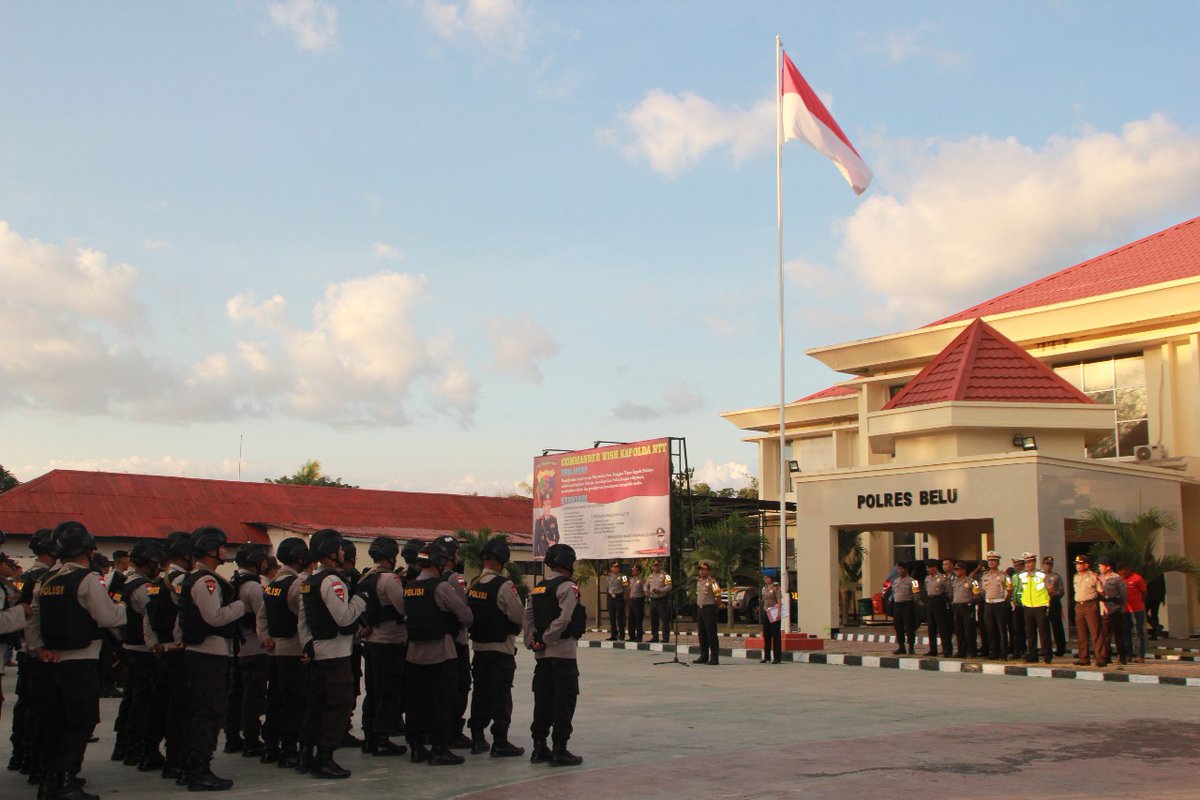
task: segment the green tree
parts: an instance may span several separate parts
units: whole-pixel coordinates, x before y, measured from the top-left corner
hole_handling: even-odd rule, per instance
[[[517,589],[522,604],[526,603],[530,588],[526,582],[526,576],[523,567],[517,562],[510,561],[505,566],[505,571],[507,575],[513,582]]]
[[[289,476],[282,476],[276,479],[266,479],[266,483],[280,484],[303,485],[358,489],[358,486],[345,483],[340,478],[332,479],[322,474],[320,462],[314,459],[306,462],[293,474]]]
[[[1147,583],[1169,572],[1177,572],[1189,575],[1195,580],[1200,573],[1200,565],[1183,555],[1156,556],[1158,531],[1164,529],[1174,529],[1175,523],[1171,516],[1155,509],[1144,511],[1135,516],[1131,522],[1125,522],[1108,510],[1100,508],[1091,508],[1082,516],[1080,529],[1087,532],[1101,532],[1111,537],[1111,541],[1096,542],[1089,551],[1094,564],[1101,556],[1108,556],[1141,574]]]
[[[481,551],[483,547],[493,536],[492,530],[485,526],[474,532],[463,529],[456,530],[455,535],[460,540],[459,555],[465,565],[478,570],[482,570],[483,566]]]
[[[600,605],[599,600],[600,584],[598,578],[606,572],[608,562],[601,560],[594,560],[578,559],[575,564],[573,580],[581,589],[593,580],[597,580],[597,599],[595,605],[596,626],[600,628]]]
[[[734,514],[716,523],[701,526],[696,530],[697,548],[685,559],[685,568],[690,576],[695,576],[700,561],[707,561],[710,565],[710,573],[724,589],[730,589],[735,583],[735,578],[755,583],[759,583],[761,567],[760,556],[764,544],[761,532],[750,525],[746,518],[739,514]],[[732,624],[732,613],[727,616],[727,623]]]
[[[19,486],[21,482],[9,471],[0,464],[0,494]]]

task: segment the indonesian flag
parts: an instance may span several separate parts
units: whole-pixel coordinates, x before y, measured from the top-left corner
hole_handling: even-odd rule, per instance
[[[781,120],[784,141],[796,139],[805,141],[832,161],[858,195],[864,194],[871,181],[873,174],[827,109],[787,55],[783,53]]]

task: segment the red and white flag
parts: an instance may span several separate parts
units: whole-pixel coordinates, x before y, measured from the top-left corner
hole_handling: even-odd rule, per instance
[[[781,93],[781,122],[784,141],[795,139],[803,140],[832,161],[858,195],[864,194],[871,181],[873,174],[827,109],[787,55],[783,53]]]

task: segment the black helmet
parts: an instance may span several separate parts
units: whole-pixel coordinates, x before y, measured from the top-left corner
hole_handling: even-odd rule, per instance
[[[50,529],[43,528],[38,530],[30,537],[29,548],[35,555],[54,554],[55,544],[53,533]]]
[[[448,559],[455,560],[459,549],[459,541],[456,536],[447,534],[438,537],[433,541],[442,547]]]
[[[218,559],[221,547],[227,544],[227,534],[221,529],[214,526],[202,526],[194,531],[191,538],[194,551],[196,555],[210,555],[216,552]]]
[[[422,548],[418,553],[416,557],[416,563],[422,566],[431,566],[440,569],[444,567],[447,561],[447,556],[445,551],[438,541],[434,541]]]
[[[256,543],[248,542],[239,546],[235,556],[235,562],[238,567],[247,568],[257,567],[261,569],[265,567],[265,563],[268,555],[266,546]]]
[[[409,540],[405,544],[401,550],[401,555],[408,564],[414,564],[418,553],[424,545],[421,540],[414,538]]]
[[[353,562],[357,560],[357,551],[355,543],[352,541],[343,537],[341,548],[342,558],[344,561]]]
[[[379,536],[373,540],[368,549],[368,556],[374,561],[395,561],[399,553],[399,544],[395,539],[389,536]]]
[[[175,558],[194,558],[195,552],[192,541],[192,534],[185,531],[174,531],[166,537],[165,549],[168,557]]]
[[[494,536],[486,542],[480,550],[480,558],[488,560],[493,560],[503,565],[507,564],[510,558],[510,549],[505,536]]]
[[[56,555],[61,559],[75,558],[96,548],[96,542],[94,537],[83,524],[76,521],[65,521],[56,526],[53,534],[56,544]]]
[[[307,545],[303,539],[298,537],[290,537],[280,542],[276,549],[276,556],[281,563],[291,565],[298,563],[308,563],[312,559]]]
[[[321,529],[312,534],[309,541],[308,547],[314,560],[319,560],[332,556],[340,556],[343,540],[342,534],[333,529]]]
[[[152,564],[159,569],[166,560],[166,553],[161,542],[153,540],[140,540],[134,544],[129,553],[130,560],[137,566],[143,566],[147,564]]]
[[[577,557],[573,548],[565,544],[558,543],[547,549],[544,558],[544,562],[548,567],[572,570]]]

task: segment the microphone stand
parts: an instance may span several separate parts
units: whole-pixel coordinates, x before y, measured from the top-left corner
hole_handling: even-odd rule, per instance
[[[668,613],[671,614],[674,639],[674,649],[673,658],[668,661],[653,662],[653,665],[675,664],[690,668],[690,664],[679,659],[679,646],[678,642],[679,634],[679,615],[674,613],[674,594],[683,593],[686,597],[686,587],[680,586],[674,588],[666,595],[668,600]]]

